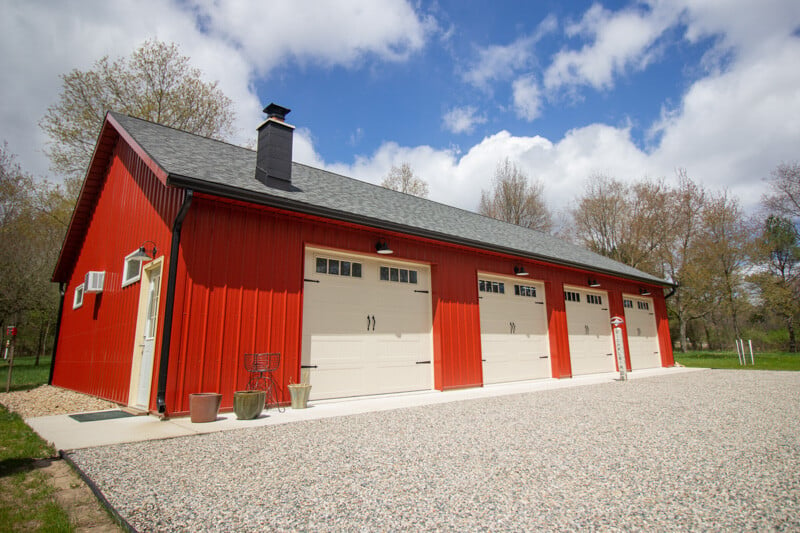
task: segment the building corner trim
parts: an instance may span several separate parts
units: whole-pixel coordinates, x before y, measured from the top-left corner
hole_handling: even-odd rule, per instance
[[[193,199],[193,192],[190,188],[186,190],[183,202],[173,224],[166,297],[164,315],[164,319],[158,377],[157,396],[156,400],[158,413],[162,414],[166,413],[166,392],[169,357],[171,342],[177,272],[177,268],[182,226],[184,220],[187,215]]]

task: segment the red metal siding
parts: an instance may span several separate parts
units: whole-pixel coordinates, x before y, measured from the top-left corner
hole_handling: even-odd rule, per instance
[[[121,287],[124,258],[147,240],[155,241],[161,256],[168,251],[171,237],[170,226],[182,199],[183,191],[165,187],[124,142],[118,142],[113,151],[94,210],[90,214],[90,219],[75,266],[69,274],[53,379],[55,385],[84,392],[121,403],[127,403],[140,289],[139,283]],[[86,271],[106,271],[104,290],[102,294],[86,294],[83,306],[73,310],[72,304],[75,287],[82,283]],[[162,310],[165,296],[166,261],[162,277]],[[152,387],[153,398],[156,390]],[[161,342],[156,347],[157,354]]]
[[[553,376],[571,377],[563,284],[586,286],[589,274],[579,270],[505,256],[359,226],[197,195],[184,225],[176,297],[175,325],[169,371],[167,405],[168,413],[187,413],[189,393],[216,391],[223,393],[222,409],[231,409],[233,392],[244,387],[247,377],[241,356],[248,352],[281,352],[283,359],[277,377],[282,401],[289,401],[285,385],[299,378],[305,246],[312,245],[372,254],[378,238],[389,240],[395,258],[426,262],[431,265],[434,360],[434,387],[440,390],[483,385],[482,374],[477,272],[511,275],[515,265],[523,265],[533,280],[545,281]],[[640,284],[591,273],[608,293],[612,314],[623,314],[621,292],[639,293]],[[670,343],[665,321],[658,323],[663,346]]]

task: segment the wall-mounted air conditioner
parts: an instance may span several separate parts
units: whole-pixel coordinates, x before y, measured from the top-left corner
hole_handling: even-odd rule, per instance
[[[84,286],[84,293],[102,293],[104,284],[105,275],[105,271],[90,271],[85,275]]]

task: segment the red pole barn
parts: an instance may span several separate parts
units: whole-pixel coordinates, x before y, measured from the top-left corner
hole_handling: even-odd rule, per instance
[[[280,367],[273,373],[281,403],[289,400],[287,385],[306,376],[312,384],[311,400],[418,390],[447,390],[509,381],[556,378],[618,370],[609,317],[622,316],[628,370],[674,365],[664,295],[669,282],[542,233],[291,161],[293,128],[284,121],[289,110],[273,104],[265,109],[269,116],[260,127],[256,152],[113,112],[107,113],[53,277],[62,287],[62,308],[52,372],[52,384],[168,416],[188,413],[190,392],[220,392],[223,409],[232,409],[233,392],[247,387],[244,353],[280,352]]]

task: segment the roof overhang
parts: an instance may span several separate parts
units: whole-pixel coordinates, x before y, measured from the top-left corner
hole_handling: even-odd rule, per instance
[[[411,235],[418,237],[521,258],[629,280],[654,286],[671,287],[675,285],[665,280],[658,280],[630,275],[603,269],[590,267],[584,264],[561,260],[546,256],[528,253],[519,250],[456,237],[451,235],[365,216],[318,206],[280,197],[224,185],[177,174],[168,174],[167,184],[175,187],[188,188],[201,193],[265,206],[350,223],[382,230]]]

